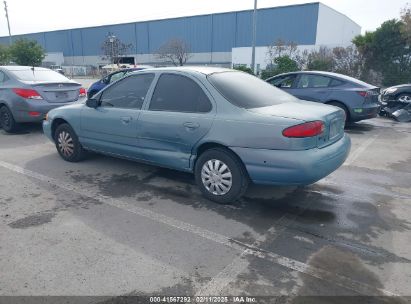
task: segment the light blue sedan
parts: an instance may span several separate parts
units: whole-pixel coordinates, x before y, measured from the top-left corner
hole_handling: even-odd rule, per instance
[[[342,165],[349,153],[351,144],[349,137],[344,133],[345,112],[336,107],[300,100],[251,75],[229,69],[198,67],[183,67],[177,68],[149,69],[131,74],[104,89],[84,104],[75,104],[51,110],[43,124],[44,133],[55,143],[58,152],[64,160],[75,162],[83,159],[87,151],[91,151],[193,173],[202,192],[207,198],[220,203],[229,203],[235,201],[245,192],[250,181],[257,184],[276,185],[305,185],[313,183],[328,175]]]

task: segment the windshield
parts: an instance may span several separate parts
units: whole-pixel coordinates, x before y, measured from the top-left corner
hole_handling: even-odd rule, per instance
[[[56,72],[52,70],[46,69],[36,68],[35,67],[33,71],[31,67],[23,70],[9,70],[15,77],[22,81],[26,81],[47,82],[65,82],[69,81],[69,79],[59,73]]]
[[[209,81],[228,101],[237,106],[246,109],[264,107],[285,103],[298,100],[295,97],[277,88],[254,76],[242,72],[230,71],[228,72],[221,72],[212,74],[207,77]]]

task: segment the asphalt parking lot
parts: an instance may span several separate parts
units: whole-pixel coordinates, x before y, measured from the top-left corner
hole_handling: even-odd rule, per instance
[[[59,157],[52,143],[47,140],[38,125],[27,126],[20,134],[10,135],[0,131],[0,296],[26,295],[91,296],[152,295],[187,295],[318,296],[351,295],[400,296],[380,299],[392,303],[406,303],[411,293],[411,124],[400,124],[386,119],[376,118],[346,127],[353,144],[350,156],[342,167],[325,179],[313,185],[299,188],[251,187],[242,200],[231,206],[218,205],[202,198],[191,175],[94,154],[81,163],[66,163]],[[327,303],[333,301],[316,298],[312,303]],[[299,298],[287,297],[286,302],[299,302]]]

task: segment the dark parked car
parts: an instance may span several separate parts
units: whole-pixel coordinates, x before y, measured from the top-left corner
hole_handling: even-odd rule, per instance
[[[100,80],[94,83],[89,87],[88,92],[87,94],[89,98],[104,88],[109,84],[114,82],[122,78],[128,74],[132,72],[141,70],[149,68],[153,68],[150,66],[137,66],[139,67],[131,68],[127,68],[116,71],[109,74]]]
[[[399,102],[411,102],[411,84],[403,84],[401,85],[393,86],[386,89],[382,91],[381,97],[381,101],[384,102],[398,101]]]
[[[302,71],[300,72],[288,73],[275,76],[266,80],[269,83],[293,95],[302,100],[313,101],[336,106],[344,110],[346,115],[346,120],[353,122],[376,117],[380,108],[379,96],[380,92],[380,88],[369,84],[351,77],[335,73],[315,71]]]
[[[207,198],[223,203],[232,202],[244,193],[250,180],[257,184],[280,185],[303,185],[313,183],[334,171],[345,161],[350,149],[350,139],[344,132],[344,112],[336,107],[302,101],[246,73],[220,68],[185,67],[175,68],[150,69],[130,74],[106,88],[85,103],[67,106],[51,111],[43,124],[44,133],[55,143],[58,152],[65,161],[80,161],[88,150],[193,173],[202,192]]]
[[[41,122],[45,116],[47,112],[54,108],[74,102],[82,98],[86,100],[86,91],[80,84],[69,79],[59,73],[49,69],[37,67],[21,66],[0,66],[0,126],[7,132],[12,132],[16,131],[21,123],[32,122]]]

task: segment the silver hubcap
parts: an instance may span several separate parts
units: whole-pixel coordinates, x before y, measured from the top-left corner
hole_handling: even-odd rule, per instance
[[[201,173],[202,182],[205,188],[211,193],[215,195],[223,195],[227,194],[230,190],[232,186],[232,175],[230,170],[226,164],[219,160],[213,159],[204,163],[202,168]]]
[[[64,131],[63,131],[59,133],[58,140],[58,145],[59,149],[64,156],[69,157],[73,154],[74,150],[74,144],[72,138],[68,132]]]
[[[407,95],[402,95],[404,96],[401,96],[397,99],[401,102],[411,102],[411,96]]]

